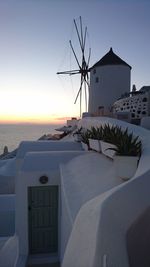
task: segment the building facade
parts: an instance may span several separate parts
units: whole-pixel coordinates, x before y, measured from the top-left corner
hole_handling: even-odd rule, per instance
[[[98,113],[100,109],[104,109],[106,111],[110,111],[113,104],[120,96],[126,92],[130,92],[130,82],[131,66],[129,65],[119,57],[113,52],[112,48],[111,47],[110,51],[95,64],[91,67],[90,72],[90,77],[89,100],[89,110],[88,108],[89,113],[94,114]]]

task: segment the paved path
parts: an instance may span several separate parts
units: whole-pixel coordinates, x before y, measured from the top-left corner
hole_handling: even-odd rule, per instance
[[[60,264],[58,263],[48,263],[46,264],[37,264],[29,265],[26,267],[60,267]]]

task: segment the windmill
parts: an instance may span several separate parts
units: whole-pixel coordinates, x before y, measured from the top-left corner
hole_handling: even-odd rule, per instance
[[[76,31],[81,51],[81,61],[79,61],[79,60],[72,44],[71,39],[69,42],[70,46],[77,64],[78,65],[78,69],[65,71],[59,72],[56,73],[59,74],[63,74],[74,75],[79,74],[80,76],[80,85],[74,103],[75,105],[77,101],[79,97],[80,99],[80,116],[81,118],[82,108],[82,99],[83,91],[84,89],[85,101],[85,109],[87,112],[87,94],[89,91],[89,76],[88,72],[90,71],[89,69],[89,65],[91,53],[91,48],[89,48],[87,59],[86,61],[86,58],[85,53],[87,34],[87,28],[86,26],[83,30],[82,21],[82,19],[80,15],[79,21],[79,25],[77,25],[77,23],[75,19],[74,20],[74,24]]]

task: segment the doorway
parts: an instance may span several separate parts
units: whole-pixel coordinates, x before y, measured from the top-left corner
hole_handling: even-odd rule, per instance
[[[39,186],[37,187],[28,187],[28,216],[29,222],[28,221],[29,228],[28,226],[29,232],[29,254],[50,253],[58,253],[58,186]]]

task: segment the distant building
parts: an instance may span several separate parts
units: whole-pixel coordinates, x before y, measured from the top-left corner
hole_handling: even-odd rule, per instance
[[[110,51],[95,64],[91,67],[90,72],[90,77],[89,100],[89,113],[93,114],[97,114],[100,111],[104,110],[104,112],[110,111],[113,104],[120,96],[126,92],[129,93],[130,91],[130,82],[131,70],[131,66],[129,65],[113,52],[112,48],[110,48]]]
[[[128,112],[130,115],[131,120],[139,120],[144,117],[150,116],[150,86],[144,86],[138,91],[133,91],[130,93],[128,97],[124,97],[116,101],[113,105],[113,112],[114,114],[118,114],[120,116],[121,112],[123,114]]]

